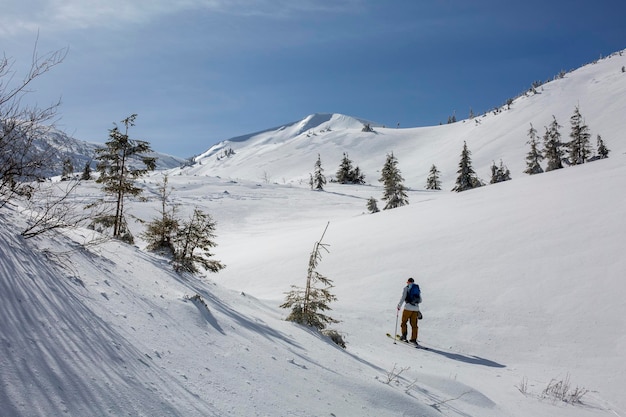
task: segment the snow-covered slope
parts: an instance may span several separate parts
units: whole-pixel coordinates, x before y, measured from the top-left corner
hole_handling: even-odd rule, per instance
[[[204,156],[199,165],[171,172],[172,198],[183,218],[196,206],[212,214],[218,224],[215,257],[228,266],[218,274],[194,277],[174,275],[166,260],[143,251],[140,238],[136,247],[113,242],[83,246],[94,232],[78,229],[25,240],[16,235],[27,220],[17,209],[3,208],[0,224],[0,403],[1,416],[464,416],[483,417],[626,416],[626,364],[626,312],[623,249],[626,243],[626,196],[626,140],[623,135],[626,104],[615,92],[624,91],[623,57],[618,54],[545,85],[538,95],[518,98],[509,110],[452,125],[414,129],[376,129],[376,133],[361,133],[360,121],[336,115],[319,117],[309,138],[310,122],[288,126],[281,140],[273,133],[231,142],[236,155],[217,161],[218,153]],[[600,133],[612,151],[608,159],[534,176],[522,175],[528,121],[539,127],[558,117],[566,137],[568,117],[578,103],[594,136]],[[336,299],[329,314],[342,322],[334,326],[349,343],[345,351],[311,331],[283,320],[287,312],[278,308],[291,285],[304,285],[310,251],[329,221],[324,242],[331,246],[320,262],[319,271],[334,281]],[[479,175],[500,155],[512,171],[514,180],[462,193],[423,191],[420,172],[436,162],[451,189],[463,140],[469,143]],[[384,334],[396,332],[396,305],[409,275],[422,286],[424,319],[420,323],[420,341],[432,350],[420,351],[393,344]],[[299,185],[300,171],[308,178],[318,151],[337,159],[345,152],[368,174],[371,186],[329,184],[323,193]],[[409,206],[373,214],[364,214],[366,199],[383,195],[375,175],[392,149],[410,186]],[[129,200],[125,208],[134,219],[150,221],[160,206],[156,186],[163,175],[157,172],[145,180],[147,202]],[[552,381],[570,381],[570,391],[584,387],[582,402],[571,405],[541,394]],[[98,186],[87,181],[74,194],[81,201],[99,196]],[[140,221],[129,223],[138,239],[144,227]],[[276,183],[259,181],[264,168]]]
[[[478,176],[489,182],[490,166],[501,161],[511,170],[512,177],[523,176],[529,129],[531,122],[541,136],[554,115],[562,126],[561,133],[564,140],[568,140],[570,119],[577,105],[591,131],[593,144],[599,133],[610,148],[618,146],[624,125],[619,122],[626,104],[626,73],[621,71],[626,64],[626,56],[621,52],[571,72],[515,99],[509,109],[505,106],[479,116],[452,124],[432,127],[406,128],[381,127],[373,123],[375,132],[362,132],[363,124],[368,122],[341,115],[311,115],[298,122],[274,129],[225,141],[213,146],[198,157],[196,166],[182,169],[185,174],[218,176],[232,179],[268,180],[279,183],[306,183],[319,154],[327,176],[334,176],[344,152],[365,173],[367,183],[376,184],[387,154],[393,152],[397,158],[407,186],[418,189],[423,188],[430,169],[433,164],[441,171],[444,189],[453,188],[463,143],[467,141]],[[235,154],[225,156],[230,148]]]

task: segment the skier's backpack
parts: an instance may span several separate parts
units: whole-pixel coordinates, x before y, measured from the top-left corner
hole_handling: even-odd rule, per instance
[[[422,302],[421,293],[419,285],[415,283],[413,283],[407,292],[407,295],[405,301],[410,304],[415,305],[416,305]]]

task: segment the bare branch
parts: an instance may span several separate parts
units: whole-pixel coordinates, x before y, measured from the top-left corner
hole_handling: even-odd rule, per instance
[[[40,55],[35,44],[32,56],[30,69],[26,73],[22,81],[15,83],[15,72],[12,67],[15,62],[3,55],[0,59],[0,208],[16,196],[23,196],[29,199],[34,188],[28,182],[41,180],[45,170],[51,166],[54,154],[52,148],[39,139],[45,136],[54,126],[57,110],[60,105],[60,100],[48,106],[40,107],[36,105],[22,105],[22,98],[33,91],[27,88],[34,80],[44,74],[57,65],[62,63],[68,52],[67,48]]]

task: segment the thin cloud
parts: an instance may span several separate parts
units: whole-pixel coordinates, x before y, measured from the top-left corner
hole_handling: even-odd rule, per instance
[[[358,10],[363,0],[209,0],[132,0],[98,0],[87,2],[83,0],[27,0],[6,8],[0,16],[0,35],[13,35],[34,30],[67,30],[117,26],[129,23],[145,23],[157,18],[171,14],[189,10],[204,10],[233,15],[266,17],[267,18],[283,18],[306,13],[340,13]]]

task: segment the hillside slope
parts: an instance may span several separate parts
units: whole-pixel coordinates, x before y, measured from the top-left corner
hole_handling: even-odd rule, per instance
[[[278,128],[225,141],[211,147],[196,159],[196,166],[182,169],[187,175],[206,175],[257,181],[264,179],[279,183],[306,183],[319,153],[327,176],[333,176],[345,151],[351,159],[365,173],[367,182],[376,184],[387,153],[393,152],[408,186],[417,189],[423,189],[431,166],[435,164],[442,173],[443,189],[453,188],[463,142],[467,142],[473,158],[475,171],[484,181],[489,182],[491,164],[502,160],[509,168],[513,177],[523,176],[526,155],[529,150],[527,133],[532,122],[540,137],[554,116],[562,126],[561,132],[563,140],[567,142],[570,131],[570,119],[577,105],[591,131],[594,150],[596,135],[600,134],[611,150],[618,151],[623,133],[622,115],[626,105],[626,73],[621,71],[626,64],[626,58],[623,51],[571,72],[515,99],[509,109],[505,106],[477,117],[442,126],[398,129],[375,126],[375,133],[361,132],[364,121],[342,115],[310,115],[300,121]],[[236,152],[228,158],[224,153],[229,149]]]

